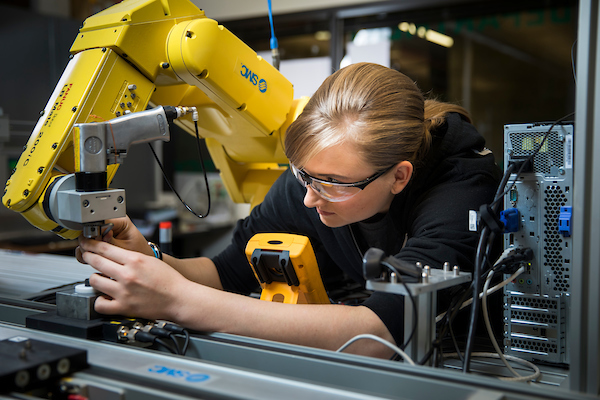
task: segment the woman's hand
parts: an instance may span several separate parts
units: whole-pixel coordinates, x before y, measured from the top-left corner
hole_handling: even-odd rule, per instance
[[[193,289],[186,287],[193,284],[171,267],[154,257],[127,250],[106,242],[92,239],[80,238],[80,254],[82,261],[92,266],[100,272],[91,276],[89,281],[94,288],[103,294],[95,301],[95,310],[103,314],[116,314],[153,319],[166,319],[173,320],[177,313],[179,295]],[[120,239],[112,239],[118,243],[129,243],[127,238],[120,233],[129,231],[126,225],[123,230],[116,230],[116,235]],[[134,243],[138,240],[134,237]]]
[[[132,222],[128,216],[124,217],[105,221],[114,225],[103,237],[102,240],[113,245],[126,249],[149,255],[153,255],[151,248],[149,247],[146,239]],[[86,263],[81,256],[81,245],[76,250],[75,254],[78,261],[84,263]],[[79,239],[80,245],[83,238],[81,235]]]

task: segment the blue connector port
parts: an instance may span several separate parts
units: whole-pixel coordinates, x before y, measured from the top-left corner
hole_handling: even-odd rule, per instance
[[[520,218],[518,209],[514,208],[504,210],[500,212],[500,220],[504,225],[504,233],[508,233],[517,232],[519,229],[519,220]]]
[[[561,234],[565,237],[570,237],[572,233],[572,207],[568,206],[560,207],[560,211],[558,225],[558,229]]]

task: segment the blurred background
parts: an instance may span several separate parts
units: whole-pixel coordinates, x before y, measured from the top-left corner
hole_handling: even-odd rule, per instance
[[[498,162],[502,167],[503,129],[504,124],[554,121],[573,111],[575,87],[574,65],[577,24],[577,1],[435,0],[378,1],[359,0],[311,1],[272,0],[273,20],[282,60],[280,71],[294,84],[295,96],[310,96],[327,75],[347,64],[362,61],[376,62],[401,71],[413,79],[428,96],[459,104],[470,110],[475,125],[486,139]],[[6,181],[69,59],[69,50],[83,21],[88,17],[118,2],[108,0],[0,0],[0,40],[3,58],[0,68],[0,182]],[[134,147],[110,187],[125,187],[128,197],[128,212],[149,238],[156,238],[158,221],[174,220],[174,254],[181,256],[213,255],[228,243],[234,222],[248,213],[248,206],[231,202],[205,149],[205,165],[199,161],[194,138],[174,127],[171,142],[156,146],[165,164],[168,176],[182,196],[200,214],[206,208],[206,192],[202,170],[208,170],[213,206],[210,218],[201,220],[188,213],[171,192],[147,147]],[[204,2],[195,0],[196,5],[231,31],[257,52],[270,61],[268,1],[213,0]],[[19,215],[0,206],[0,248],[71,255],[76,244],[32,227]]]

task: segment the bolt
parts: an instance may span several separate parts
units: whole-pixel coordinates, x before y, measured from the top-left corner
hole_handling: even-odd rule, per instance
[[[162,64],[161,62],[161,67],[164,69],[168,69],[170,66],[168,62],[163,62]]]
[[[559,174],[561,175],[565,175],[565,173],[566,173],[564,168],[562,167],[560,167],[559,170]]]
[[[76,112],[77,108],[75,105],[72,109],[72,112]]]
[[[186,37],[191,38],[193,34],[191,31],[187,31],[186,33]]]
[[[27,149],[27,145],[24,145],[22,151],[25,151]]]
[[[41,115],[39,116],[43,116],[45,114],[45,110],[41,110],[39,114]]]
[[[52,145],[52,149],[55,149],[53,150],[57,149],[58,145],[57,143],[53,143]]]
[[[88,200],[84,200],[82,204],[84,208],[85,206],[85,208],[89,207],[89,203],[90,204]]]
[[[43,172],[44,168],[45,167],[39,167],[37,172],[41,174]]]
[[[128,108],[131,108],[132,107],[132,103],[131,102],[127,102],[126,104]]]
[[[129,86],[128,84],[128,88],[131,92],[132,91],[137,89],[137,86],[134,84],[130,84]]]
[[[26,197],[28,196],[30,192],[29,191],[28,189],[25,189],[23,193],[23,196]]]
[[[102,49],[102,52],[106,52],[107,50],[106,46],[105,48],[104,46]]]
[[[125,103],[120,103],[120,106],[123,110],[125,107]]]

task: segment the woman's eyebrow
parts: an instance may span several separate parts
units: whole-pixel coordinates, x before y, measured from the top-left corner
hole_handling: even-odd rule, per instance
[[[350,180],[347,176],[343,176],[334,174],[313,174],[308,171],[305,168],[304,171],[309,175],[319,179],[325,180],[329,179],[342,180]]]

